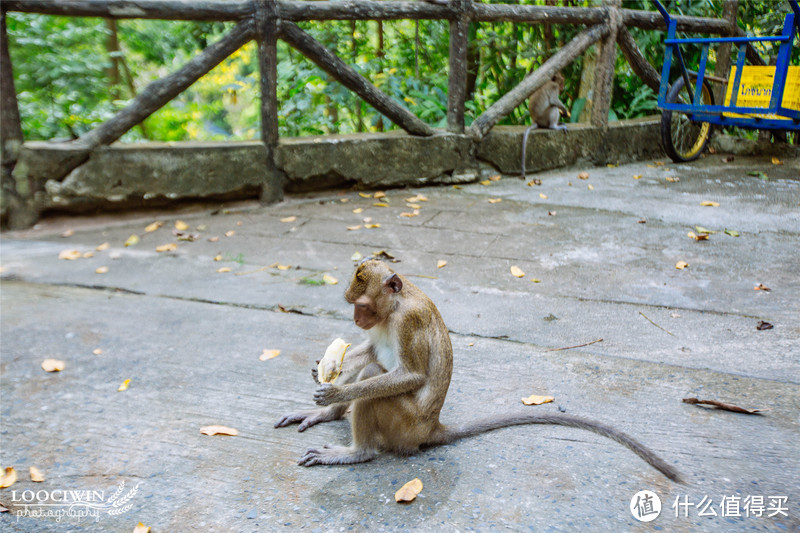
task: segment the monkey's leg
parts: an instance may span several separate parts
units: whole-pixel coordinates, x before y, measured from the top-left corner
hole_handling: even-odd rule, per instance
[[[551,129],[562,130],[566,131],[567,126],[563,124],[559,124],[560,115],[560,111],[558,107],[553,106],[549,108],[548,112],[549,126],[547,126]]]
[[[342,419],[348,407],[348,404],[336,404],[327,407],[305,410],[285,415],[274,425],[275,428],[287,426],[294,423],[299,423],[298,431],[301,432],[310,427],[317,424]]]
[[[367,462],[377,456],[377,451],[373,449],[359,449],[355,447],[333,446],[327,444],[321,449],[309,449],[303,457],[298,461],[298,465],[307,467],[318,465],[336,465],[353,464]]]

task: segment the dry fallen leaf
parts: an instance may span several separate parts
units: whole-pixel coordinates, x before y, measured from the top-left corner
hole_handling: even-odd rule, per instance
[[[667,177],[664,179],[668,182],[672,183],[679,182],[681,178],[677,177]]]
[[[541,279],[535,278],[531,278],[531,282],[536,283],[541,283],[542,281]]]
[[[223,258],[222,254],[218,254],[212,259],[216,262],[222,261],[223,259]]]
[[[664,166],[666,163],[662,161],[655,161],[654,164],[656,166]]]
[[[97,246],[95,250],[98,251],[103,251],[107,250],[110,246],[110,243],[106,242]]]
[[[14,484],[17,480],[17,475],[16,470],[12,467],[6,467],[4,474],[0,475],[0,488],[5,488],[9,487]]]
[[[280,219],[280,222],[285,223],[291,223],[296,221],[298,217],[294,216],[288,216],[290,217],[285,217]]]
[[[90,258],[94,257],[94,252],[90,251],[83,253],[81,257],[84,258]]]
[[[145,232],[149,233],[157,230],[164,225],[162,221],[156,221],[147,226],[146,225]]]
[[[238,429],[228,427],[220,425],[210,425],[208,426],[201,427],[200,432],[203,434],[211,436],[215,435],[238,436]]]
[[[412,212],[403,212],[398,216],[403,217],[410,218],[415,217],[419,215],[419,211],[420,210],[416,209]]]
[[[151,529],[151,527],[150,526],[146,526],[141,522],[139,522],[133,531],[133,533],[150,533]]]
[[[102,355],[103,351],[102,349],[98,348],[94,350],[93,349],[93,354],[96,355]]]
[[[279,355],[281,351],[278,349],[264,349],[262,353],[259,358],[260,361],[264,361],[275,358]]]
[[[133,246],[139,243],[141,241],[140,240],[139,236],[134,234],[135,235],[132,235],[126,240],[124,244],[126,247]]]
[[[437,268],[442,268],[447,265],[447,261],[445,260],[438,260],[437,263]]]
[[[685,261],[680,261],[676,263],[675,268],[678,269],[682,270],[689,266],[689,264]]]
[[[579,173],[578,176],[579,179],[585,180],[589,179],[589,173],[584,171]]]
[[[550,403],[554,401],[554,397],[552,396],[532,395],[526,398],[522,398],[522,403],[525,405],[539,405],[547,403]]]
[[[775,165],[782,165],[783,163],[784,162],[774,156],[771,159],[772,164]]]
[[[185,231],[189,229],[189,225],[184,222],[178,219],[175,223],[174,228],[179,231]]]
[[[699,204],[702,206],[709,207],[718,207],[720,204],[718,202],[710,201],[703,201]]]
[[[542,199],[548,199],[548,196],[543,193],[539,193],[539,197]]]
[[[492,183],[491,180],[487,180],[489,179],[478,182],[482,185],[485,186],[491,185],[490,184]]]
[[[157,247],[156,246],[156,251],[160,253],[165,252],[169,252],[174,251],[178,248],[176,243],[169,243],[167,244],[161,245]]]
[[[372,204],[375,207],[389,207],[391,206],[387,203],[383,202],[376,202]]]
[[[359,191],[359,196],[363,198],[372,198],[372,195],[368,193],[360,192]]]
[[[510,267],[510,271],[512,275],[518,278],[521,278],[525,276],[525,273],[517,266],[515,265]]]
[[[381,191],[378,191],[374,193],[373,198],[376,199],[385,198],[386,196],[385,192]]]
[[[235,231],[233,230],[229,230],[231,231],[227,231],[224,235],[227,237],[231,237],[235,235]]]
[[[276,264],[276,268],[279,270],[284,271],[289,270],[291,267],[291,265]]]
[[[381,228],[380,227],[382,226],[378,223],[373,223],[375,224],[366,224],[363,226],[367,229]]]
[[[352,260],[350,261],[360,261],[362,258],[363,260],[363,253],[362,255],[359,251],[355,251],[357,252],[354,252],[350,259]]]
[[[756,327],[757,330],[762,331],[773,329],[774,327],[771,323],[764,321],[759,321]]]
[[[502,202],[502,198],[490,198],[487,200],[490,204],[494,204]]]
[[[642,178],[642,177],[641,173],[640,175],[635,175],[634,174],[633,179],[638,180]]]
[[[363,212],[363,208],[356,208],[351,211],[355,214],[359,214]]]
[[[754,287],[754,290],[761,291],[770,291],[772,290],[761,283]]]
[[[407,202],[406,207],[416,210],[421,209],[421,205],[420,204],[412,203],[408,203]]]
[[[726,229],[724,231],[725,235],[726,234],[733,237],[739,237],[740,235],[738,231]]]
[[[102,266],[100,267],[99,267],[94,271],[98,274],[103,274],[108,273],[109,269],[110,268],[106,266]]]
[[[338,284],[338,279],[328,274],[323,274],[323,275],[322,279],[325,284],[330,285],[334,285]]]
[[[503,178],[502,177],[500,174],[489,177],[490,182],[491,181],[499,181]]]
[[[707,233],[701,233],[697,234],[693,232],[689,231],[687,235],[688,237],[698,241],[703,240],[708,240],[709,234]]]
[[[218,273],[224,273],[231,272],[231,268],[229,267],[222,267],[218,269],[215,271]]]
[[[210,242],[215,242],[219,241],[219,237],[217,236],[212,236],[214,237],[209,237],[208,240]]]
[[[405,503],[413,501],[423,489],[423,485],[420,479],[416,478],[402,486],[395,494],[395,499],[397,503]]]
[[[42,482],[46,480],[43,474],[39,469],[34,466],[30,466],[29,470],[30,478],[32,482]]]
[[[594,186],[592,184],[588,184],[587,188],[589,189],[587,190],[594,190]]]
[[[62,360],[53,359],[49,358],[44,360],[41,364],[42,369],[48,372],[57,372],[63,370],[65,367],[65,362]]]
[[[67,238],[73,236],[74,234],[74,230],[70,229],[69,229],[65,231],[59,235],[63,238]]]
[[[120,392],[126,391],[129,387],[131,380],[132,379],[128,378],[123,381],[118,388],[117,391]]]
[[[685,398],[681,401],[685,403],[697,405],[698,404],[711,405],[723,410],[724,410],[746,414],[754,414],[762,411],[758,409],[746,409],[729,403],[712,400],[700,400],[697,398]]]
[[[76,260],[82,258],[82,253],[77,250],[64,250],[59,253],[58,259],[63,260]]]
[[[355,231],[360,230],[362,226],[360,225],[357,225],[353,226],[348,226],[345,228],[349,231]]]

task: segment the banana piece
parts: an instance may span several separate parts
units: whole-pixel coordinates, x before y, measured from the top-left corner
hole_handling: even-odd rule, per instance
[[[318,378],[321,383],[332,383],[337,379],[341,372],[344,358],[347,348],[352,345],[340,338],[336,338],[327,348],[324,356],[320,361],[318,365]]]

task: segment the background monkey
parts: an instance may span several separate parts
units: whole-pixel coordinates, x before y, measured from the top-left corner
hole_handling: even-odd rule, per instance
[[[531,118],[531,125],[524,132],[522,144],[522,179],[525,179],[525,171],[526,149],[528,136],[531,130],[541,127],[566,131],[566,125],[559,123],[560,114],[563,113],[569,117],[569,111],[559,98],[559,93],[564,90],[564,78],[560,73],[556,73],[553,78],[535,91],[529,98],[529,111]]]
[[[554,424],[589,430],[612,439],[626,446],[673,481],[680,481],[678,472],[650,450],[622,432],[593,421],[568,415],[525,413],[496,416],[457,426],[445,426],[438,421],[452,375],[452,349],[448,331],[435,305],[420,289],[379,261],[371,259],[359,263],[344,298],[354,306],[354,322],[367,331],[369,340],[345,355],[342,372],[336,384],[320,384],[314,394],[314,400],[321,408],[285,415],[274,426],[279,427],[300,422],[300,432],[317,423],[341,418],[351,404],[352,445],[348,447],[328,445],[309,449],[298,463],[303,466],[345,464],[369,461],[382,450],[400,454],[413,454],[420,448],[451,443],[462,438],[513,425],[532,424]]]

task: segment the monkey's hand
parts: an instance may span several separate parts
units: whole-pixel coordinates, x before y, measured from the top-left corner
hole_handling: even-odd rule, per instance
[[[316,404],[323,406],[326,406],[345,401],[342,391],[342,388],[328,383],[320,385],[315,392],[313,398]]]

